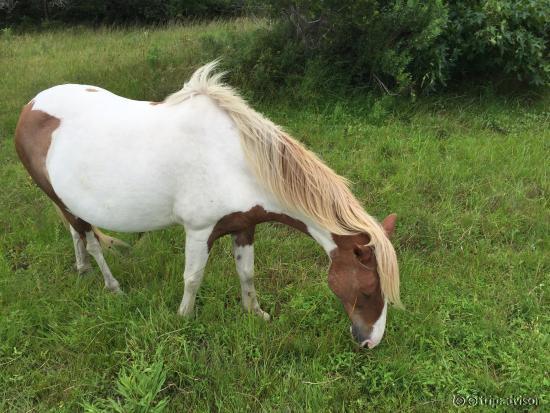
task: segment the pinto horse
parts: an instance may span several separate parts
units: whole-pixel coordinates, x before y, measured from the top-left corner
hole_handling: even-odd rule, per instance
[[[159,103],[129,100],[98,87],[72,84],[56,86],[40,93],[23,108],[16,130],[15,144],[19,157],[33,179],[55,204],[70,226],[79,272],[89,268],[89,255],[97,262],[109,290],[120,292],[119,283],[113,276],[103,256],[101,241],[117,242],[101,232],[98,227],[124,232],[143,232],[181,223],[186,231],[185,251],[184,292],[177,314],[191,316],[209,253],[215,240],[227,234],[233,235],[233,251],[242,291],[242,303],[245,309],[269,320],[269,316],[259,305],[253,281],[253,245],[255,225],[269,221],[277,221],[298,229],[315,239],[330,257],[328,285],[341,301],[352,323],[351,332],[361,347],[373,348],[381,341],[385,327],[388,302],[399,306],[399,274],[395,251],[389,239],[394,229],[396,216],[391,214],[380,224],[364,210],[351,192],[347,181],[333,171],[278,126],[255,111],[231,88],[222,82],[223,73],[216,73],[216,61],[197,70],[183,88]]]

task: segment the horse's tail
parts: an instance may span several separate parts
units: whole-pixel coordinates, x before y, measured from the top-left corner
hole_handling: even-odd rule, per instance
[[[131,246],[125,242],[120,239],[110,236],[102,232],[98,227],[92,226],[92,229],[99,241],[102,248],[105,249],[111,249],[119,247],[130,248]]]
[[[113,249],[119,247],[130,248],[131,246],[125,242],[117,238],[108,235],[102,232],[98,227],[92,226],[92,230],[96,236],[103,250],[109,249]],[[60,209],[55,203],[54,205],[57,213],[63,223],[65,227],[69,228],[69,223]]]

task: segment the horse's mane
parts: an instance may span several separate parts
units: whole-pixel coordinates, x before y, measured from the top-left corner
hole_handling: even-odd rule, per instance
[[[177,104],[192,96],[200,94],[207,95],[229,114],[240,132],[241,143],[247,159],[260,182],[266,186],[284,205],[303,214],[334,234],[347,235],[366,233],[370,236],[370,243],[374,248],[377,261],[382,293],[387,300],[400,306],[399,289],[399,273],[395,251],[382,227],[373,217],[366,213],[350,190],[348,181],[326,166],[317,156],[291,137],[280,127],[251,108],[235,90],[221,81],[225,73],[214,72],[219,61],[213,61],[198,69],[182,89],[166,98],[165,104]]]

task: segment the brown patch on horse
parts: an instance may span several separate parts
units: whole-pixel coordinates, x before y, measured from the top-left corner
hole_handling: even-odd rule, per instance
[[[211,250],[214,241],[223,236],[229,234],[234,234],[236,245],[241,246],[253,244],[254,231],[255,225],[265,222],[272,221],[276,221],[288,225],[309,235],[306,225],[300,221],[283,214],[275,213],[266,211],[263,207],[257,205],[245,212],[237,212],[229,214],[221,218],[216,224],[211,234],[208,239],[208,249]]]
[[[46,157],[51,144],[52,134],[61,124],[61,120],[42,111],[38,110],[33,110],[34,102],[32,101],[23,107],[15,132],[15,145],[18,156],[34,181],[59,208],[70,224],[75,230],[81,234],[91,230],[90,224],[71,214],[67,210],[61,199],[56,194],[51,184],[46,167]]]
[[[244,229],[238,232],[234,233],[234,240],[236,245],[240,247],[247,245],[252,245],[254,238],[255,227],[253,224],[252,226],[244,228]],[[240,259],[240,256],[237,258]]]
[[[86,88],[85,90],[88,92],[99,92],[99,90],[94,88]]]
[[[367,245],[371,238],[366,234],[360,234],[344,236],[332,234],[332,237],[338,247],[331,252],[331,266],[329,270],[329,285],[332,290],[341,300],[351,320],[355,323],[361,324],[369,330],[379,318],[384,306],[384,301],[380,286],[380,280],[378,275],[376,258],[372,247]]]

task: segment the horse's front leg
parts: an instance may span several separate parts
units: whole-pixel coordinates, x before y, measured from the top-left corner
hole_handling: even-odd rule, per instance
[[[184,284],[184,294],[178,310],[178,315],[187,317],[192,314],[195,302],[196,295],[204,276],[204,270],[208,257],[208,248],[207,239],[212,230],[206,231],[194,231],[186,230],[185,257]]]
[[[248,230],[234,234],[233,239],[233,251],[235,259],[237,271],[240,279],[242,298],[242,305],[247,312],[252,312],[261,317],[266,321],[270,321],[270,315],[262,310],[258,302],[254,282],[254,256],[253,241],[254,227]]]

